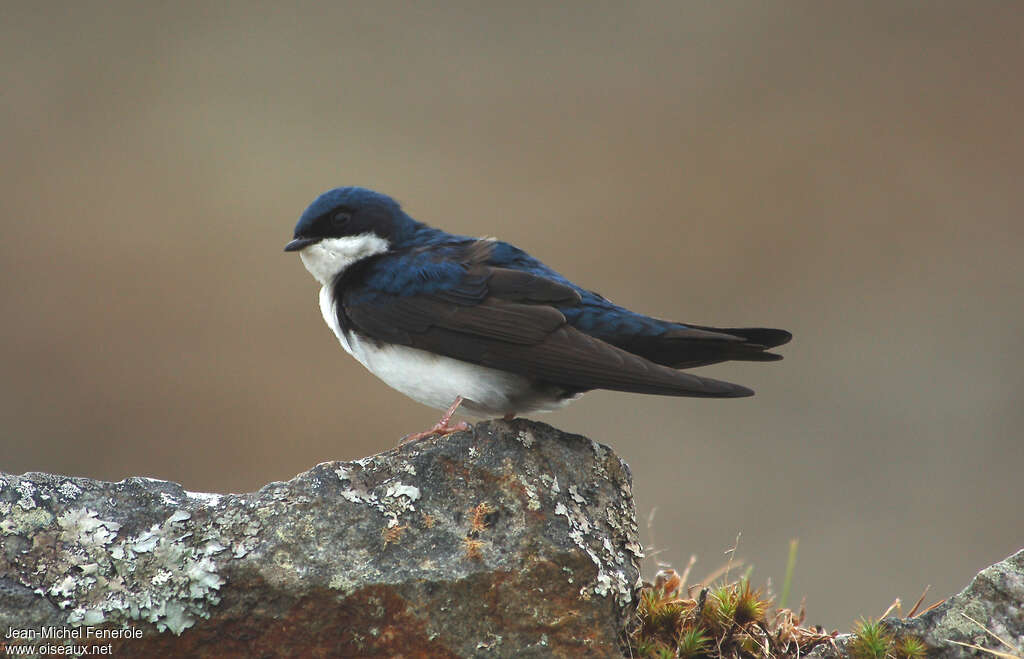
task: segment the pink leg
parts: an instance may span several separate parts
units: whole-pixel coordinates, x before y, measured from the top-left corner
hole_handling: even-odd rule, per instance
[[[460,422],[454,425],[449,425],[450,420],[458,408],[464,400],[462,396],[457,396],[453,403],[442,416],[439,422],[432,428],[426,431],[411,434],[406,436],[399,442],[399,446],[414,442],[436,434],[441,436],[460,431],[469,430],[470,426],[465,422]]]

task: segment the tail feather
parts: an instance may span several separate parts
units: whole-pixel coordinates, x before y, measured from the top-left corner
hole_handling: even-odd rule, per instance
[[[785,330],[769,328],[719,328],[690,325],[690,327],[720,334],[724,334],[742,338],[746,343],[762,346],[767,349],[786,344],[792,339],[792,334]]]
[[[787,343],[793,336],[785,330],[766,328],[720,328],[692,325],[676,326],[660,336],[634,336],[616,345],[621,348],[659,364],[676,368],[690,368],[728,361],[751,361],[764,362],[781,360],[782,356],[766,350]]]

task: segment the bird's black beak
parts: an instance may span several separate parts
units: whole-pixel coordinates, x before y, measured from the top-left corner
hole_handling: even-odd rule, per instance
[[[316,243],[320,241],[320,238],[295,238],[286,245],[284,249],[285,252],[289,252],[298,251],[308,246]]]

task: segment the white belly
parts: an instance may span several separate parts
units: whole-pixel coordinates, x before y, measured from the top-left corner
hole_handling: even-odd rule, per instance
[[[422,404],[438,409],[447,409],[458,395],[465,398],[461,410],[480,417],[498,416],[559,409],[579,396],[568,397],[557,387],[539,385],[527,377],[473,364],[410,347],[391,344],[378,344],[353,332],[347,334],[340,329],[329,286],[324,286],[320,292],[320,307],[325,321],[338,338],[343,348],[374,374],[390,386]]]

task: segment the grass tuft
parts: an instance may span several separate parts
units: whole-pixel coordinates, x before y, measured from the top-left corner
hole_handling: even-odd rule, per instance
[[[694,627],[684,628],[677,639],[676,656],[686,659],[696,658],[706,655],[710,649],[712,640],[702,627],[698,626],[692,626]]]
[[[714,577],[691,587],[686,586],[689,566],[682,576],[670,569],[660,571],[652,584],[645,585],[641,592],[638,609],[633,623],[627,633],[630,652],[633,657],[681,657],[689,659],[710,659],[714,657],[778,657],[803,655],[819,644],[831,641],[835,635],[799,627],[802,618],[787,609],[773,609],[771,598],[761,589],[750,588],[749,571],[738,581],[727,581],[728,570],[717,570]],[[696,598],[690,595],[699,586]]]
[[[855,625],[853,633],[854,637],[848,647],[851,656],[855,659],[885,659],[894,643],[895,639],[883,622],[870,619],[863,619]]]
[[[744,579],[741,587],[734,592],[734,612],[733,616],[735,623],[742,626],[751,623],[763,623],[765,612],[770,602],[764,598],[761,590],[751,591],[749,581]]]
[[[925,659],[927,656],[927,647],[921,639],[913,636],[906,636],[896,641],[893,653],[897,659]]]
[[[714,659],[722,657],[778,659],[803,657],[819,645],[832,644],[834,650],[838,631],[828,632],[820,627],[804,627],[805,613],[802,602],[798,611],[774,604],[768,586],[754,589],[750,583],[751,569],[747,569],[741,579],[729,581],[729,571],[739,565],[730,552],[729,563],[689,587],[687,581],[695,559],[691,559],[682,575],[669,568],[658,571],[653,583],[645,583],[640,593],[637,612],[625,632],[628,656],[641,658],[681,657],[687,659]],[[928,646],[915,636],[897,636],[880,620],[864,619],[856,624],[846,650],[853,659],[923,659],[928,656]],[[796,541],[791,544],[786,579],[787,591],[795,563]],[[1015,659],[1024,659],[1016,655],[988,650],[993,655]],[[899,608],[899,599],[885,613]],[[924,597],[910,611],[916,613]]]

